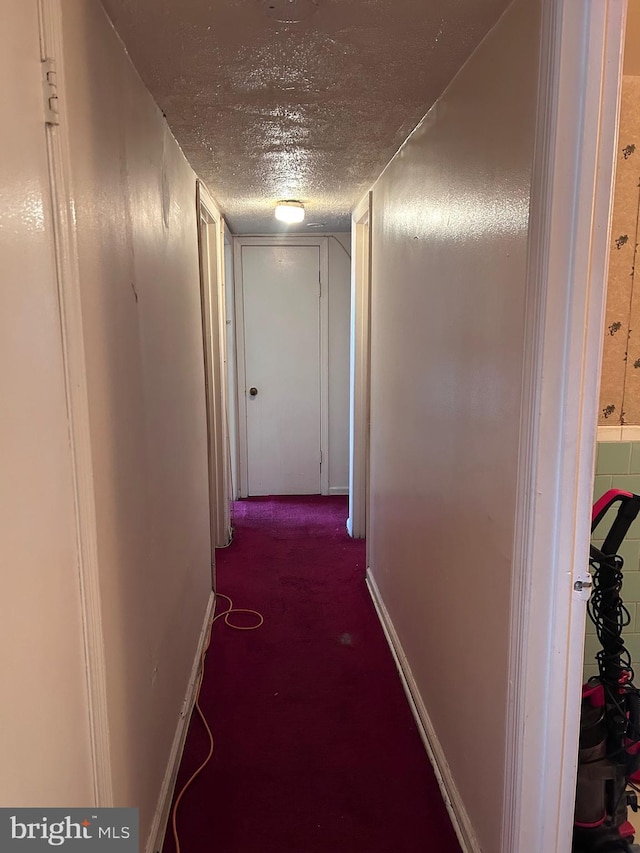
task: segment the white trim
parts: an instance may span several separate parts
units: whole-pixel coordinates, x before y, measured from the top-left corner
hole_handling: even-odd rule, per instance
[[[197,179],[198,197],[201,202],[211,217],[217,222],[221,221],[222,219],[219,209],[216,203],[205,184],[202,180]]]
[[[348,486],[338,487],[340,486],[330,486],[327,494],[334,495],[349,495],[349,490]]]
[[[246,387],[246,368],[244,322],[244,295],[242,285],[242,245],[235,236],[233,240],[234,254],[234,286],[236,329],[236,364],[237,378],[236,382],[238,410],[238,447],[239,457],[238,461],[239,497],[244,498],[248,497],[248,472],[247,468],[248,450],[247,426]]]
[[[321,495],[329,495],[329,332],[329,257],[328,238],[319,238],[322,242],[320,248],[320,400],[321,421],[320,426],[321,462],[320,473]]]
[[[56,57],[59,126],[46,125],[46,135],[50,176],[57,279],[65,379],[66,400],[73,474],[77,555],[80,592],[92,769],[92,797],[97,807],[110,807],[114,803],[107,697],[106,666],[101,604],[94,483],[79,266],[67,111],[61,13],[61,0],[39,0],[42,59]]]
[[[574,806],[586,605],[573,590],[574,578],[584,573],[588,552],[608,250],[608,244],[625,0],[549,0],[543,3],[538,128],[533,168],[520,451],[510,638],[510,660],[502,853],[541,850],[560,853],[570,849]]]
[[[210,594],[185,696],[181,709],[176,730],[151,827],[145,848],[146,853],[159,853],[163,850],[164,839],[169,818],[175,785],[184,749],[190,721],[197,696],[197,688],[200,671],[200,664],[204,647],[214,613],[215,595],[213,590]]]
[[[220,380],[222,411],[222,439],[221,458],[224,494],[223,524],[226,537],[224,544],[228,545],[231,541],[231,504],[233,488],[231,474],[231,444],[229,438],[229,375],[227,371],[228,348],[227,343],[227,273],[225,261],[227,246],[225,239],[226,224],[223,218],[218,213],[218,232],[216,236],[218,244],[218,306],[220,329]]]
[[[242,248],[246,246],[293,245],[319,247],[321,292],[320,306],[320,432],[322,464],[320,470],[320,488],[323,495],[329,494],[329,389],[329,330],[328,326],[329,310],[329,292],[328,237],[313,237],[278,235],[234,237],[234,264],[237,365],[239,456],[239,475],[240,497],[248,497],[248,455],[246,389],[246,366],[244,320],[244,297],[242,263]]]
[[[227,461],[228,435],[227,427],[226,334],[223,251],[224,227],[218,209],[203,183],[199,179],[196,183],[196,204],[203,344],[207,414],[211,541],[212,545],[212,576],[215,582],[214,556],[213,548],[227,546],[231,540],[230,523],[230,487]],[[215,251],[215,270],[210,267],[211,250]]]
[[[604,442],[635,441],[640,441],[640,425],[611,426],[604,425],[597,428],[597,442]]]
[[[231,329],[233,333],[233,347],[232,351],[234,368],[232,373],[227,372],[227,412],[228,420],[227,427],[229,439],[234,438],[229,441],[230,488],[229,495],[231,500],[236,500],[239,495],[239,483],[237,482],[239,469],[239,444],[238,423],[239,425],[237,382],[237,337],[233,238],[226,221],[222,219],[223,232],[222,241],[224,252],[222,260],[224,272],[225,302],[230,320]],[[227,283],[226,266],[226,259],[228,255],[231,260],[231,280]],[[230,355],[229,346],[229,329],[227,328],[225,338],[227,349],[227,359]],[[230,296],[229,305],[226,305],[227,287]],[[232,476],[235,470],[237,477]]]
[[[226,276],[225,261],[225,223],[218,210],[218,226],[216,234],[217,250],[217,286],[220,354],[220,368],[218,400],[221,410],[220,438],[221,442],[220,454],[222,495],[223,501],[222,521],[224,537],[223,548],[230,543],[232,536],[231,529],[230,506],[232,489],[229,448],[229,397],[227,366],[226,290],[225,280]]]
[[[405,653],[370,569],[366,571],[366,583],[394,660],[410,707],[427,753],[432,765],[443,799],[462,849],[464,853],[481,853],[481,848],[443,750],[420,693]]]
[[[351,287],[350,393],[349,478],[349,533],[355,538],[365,538],[368,512],[367,501],[367,489],[369,450],[370,372],[370,333],[371,267],[371,231],[372,193],[370,193],[357,205],[352,214]]]

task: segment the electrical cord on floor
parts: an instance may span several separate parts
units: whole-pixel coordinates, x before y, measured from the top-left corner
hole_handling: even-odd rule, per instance
[[[229,528],[228,532],[229,540],[226,544],[222,545],[216,545],[216,551],[220,550],[224,550],[230,547],[234,540],[235,527],[233,521],[233,516],[232,521]]]
[[[210,645],[213,626],[218,619],[224,619],[225,624],[234,630],[249,631],[258,629],[264,622],[263,616],[257,611],[245,608],[234,608],[232,599],[228,596],[220,593],[215,593],[214,604],[214,613],[209,626],[206,640],[201,655],[195,702],[195,708],[203,723],[209,740],[209,750],[206,757],[181,789],[175,801],[172,811],[172,829],[177,853],[181,853],[181,850],[177,828],[177,814],[179,805],[185,793],[193,782],[206,766],[212,757],[214,749],[214,739],[209,725],[199,703],[204,674],[205,659]],[[245,626],[234,624],[228,619],[233,614],[244,613],[256,616],[259,621],[254,625]],[[215,615],[215,610],[218,598],[225,598],[229,603],[228,609]]]

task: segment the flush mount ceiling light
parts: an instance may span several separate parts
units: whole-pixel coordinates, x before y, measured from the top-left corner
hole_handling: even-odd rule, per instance
[[[286,223],[298,223],[303,221],[305,214],[304,206],[302,202],[291,200],[279,201],[275,209],[275,217],[279,220]]]
[[[260,0],[261,4],[264,8],[268,17],[276,21],[284,23],[296,23],[304,21],[312,17],[318,10],[319,0]]]

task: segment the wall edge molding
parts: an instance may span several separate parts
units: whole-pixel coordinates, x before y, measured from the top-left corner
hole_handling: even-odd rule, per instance
[[[67,115],[61,0],[39,0],[41,59],[54,59],[56,63],[59,113],[59,124],[45,124],[46,140],[51,192],[56,271],[65,381],[67,416],[72,465],[78,581],[81,605],[83,650],[85,661],[88,722],[92,768],[93,798],[97,807],[111,807],[115,801],[111,757],[111,740],[107,695],[107,669],[103,630],[92,446],[81,291],[68,119]]]

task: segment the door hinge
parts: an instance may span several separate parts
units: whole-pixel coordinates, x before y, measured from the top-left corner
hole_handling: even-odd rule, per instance
[[[45,124],[50,125],[59,125],[59,118],[57,80],[57,74],[55,60],[49,58],[42,61],[43,91],[45,118]]]
[[[322,465],[323,459],[322,449],[321,451],[320,449],[320,465]]]
[[[590,574],[582,574],[576,578],[573,585],[573,589],[578,593],[578,596],[581,600],[588,601],[590,597],[593,586],[592,578]]]

